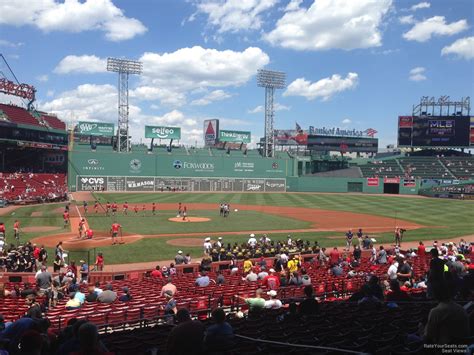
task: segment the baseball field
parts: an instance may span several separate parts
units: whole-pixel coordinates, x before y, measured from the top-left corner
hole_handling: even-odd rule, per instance
[[[65,204],[40,205],[0,209],[0,220],[7,225],[7,242],[12,242],[12,230],[15,219],[21,222],[21,243],[30,240],[39,245],[44,244],[51,252],[58,241],[63,241],[65,249],[79,251],[88,249],[103,253],[108,265],[173,259],[178,249],[189,254],[196,260],[201,258],[203,237],[209,236],[214,240],[222,236],[224,243],[245,242],[251,232],[260,235],[265,233],[273,240],[284,240],[289,233],[294,237],[317,242],[325,247],[345,245],[344,233],[350,228],[355,232],[359,227],[379,244],[389,244],[393,242],[393,232],[396,225],[405,228],[404,242],[424,240],[443,240],[462,237],[474,241],[474,203],[469,201],[438,199],[418,197],[346,194],[270,193],[73,193],[74,200],[71,204],[71,224],[64,229],[62,214]],[[112,246],[109,231],[114,220],[121,224],[124,244]],[[94,230],[94,238],[90,240],[79,240],[77,231],[80,218],[86,218],[87,226]],[[117,203],[119,207],[116,216],[106,215],[105,208],[107,201]],[[188,218],[195,221],[184,221],[177,217],[178,203],[186,206]],[[226,218],[219,216],[219,204],[223,202],[230,204],[230,215]],[[128,202],[129,210],[126,216],[122,211],[124,202]],[[154,201],[158,208],[153,216],[151,205]],[[96,199],[100,204],[96,214],[93,206]],[[84,211],[83,200],[88,201],[88,213]],[[136,205],[139,212],[133,211]]]

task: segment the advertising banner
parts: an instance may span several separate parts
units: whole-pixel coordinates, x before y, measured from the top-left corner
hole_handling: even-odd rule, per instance
[[[377,186],[375,187],[379,186],[379,178],[367,178],[367,186]]]
[[[91,122],[79,121],[77,127],[77,133],[79,134],[93,136],[107,136],[109,137],[114,136],[114,124],[110,123],[96,122]]]
[[[238,131],[224,130],[220,130],[219,133],[219,141],[222,142],[244,143],[250,143],[251,141],[251,132],[249,131]]]
[[[78,182],[77,187],[78,191],[100,191],[105,190],[107,186],[106,185],[107,178],[103,176],[89,176],[87,177],[78,177]]]
[[[219,129],[219,120],[215,119],[211,120],[205,120],[204,123],[203,127],[204,141],[206,147],[213,146],[217,143],[218,139]]]
[[[400,178],[398,177],[384,177],[384,183],[397,184],[401,183],[400,182]]]
[[[274,141],[275,145],[306,145],[308,142],[308,134],[300,129],[299,131],[295,129],[296,130],[274,130]]]
[[[145,126],[145,138],[171,139],[177,139],[177,140],[181,139],[181,128],[177,127],[154,126]]]
[[[416,179],[412,178],[404,178],[403,181],[403,186],[406,187],[416,187]]]
[[[155,179],[152,177],[148,178],[142,177],[127,177],[126,180],[126,190],[129,191],[154,191],[155,187]]]

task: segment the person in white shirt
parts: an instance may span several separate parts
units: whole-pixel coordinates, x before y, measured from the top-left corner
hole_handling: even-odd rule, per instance
[[[287,264],[289,259],[287,255],[283,252],[280,255],[280,259],[283,265],[286,265]]]
[[[212,244],[210,242],[211,239],[208,237],[204,239],[206,240],[205,241],[203,245],[204,251],[205,254],[209,254],[209,253],[212,248]]]
[[[387,273],[390,280],[396,280],[397,278],[397,272],[399,264],[398,263],[396,260],[394,260],[388,270]]]
[[[277,293],[275,290],[271,290],[266,293],[270,296],[270,299],[265,301],[265,303],[264,307],[267,309],[278,309],[282,307],[282,303],[280,300],[276,299]]]
[[[222,248],[222,237],[219,237],[217,242],[216,243],[216,244],[219,249]]]
[[[263,270],[258,273],[258,279],[261,280],[262,280],[269,275],[268,274],[265,270]]]
[[[251,282],[256,282],[258,279],[258,275],[252,270],[250,270],[250,271],[245,278],[246,281]]]
[[[253,248],[256,245],[257,241],[255,237],[255,234],[251,233],[253,234],[250,234],[250,237],[248,241],[248,245]]]
[[[292,241],[291,235],[288,235],[287,240],[287,244],[288,246],[292,246],[293,242]]]

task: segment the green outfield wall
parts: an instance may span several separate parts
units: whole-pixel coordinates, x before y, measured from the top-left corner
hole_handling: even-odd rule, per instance
[[[271,159],[259,157],[233,156],[207,156],[195,154],[162,156],[140,152],[136,153],[121,154],[112,152],[71,151],[68,158],[68,183],[70,191],[87,190],[144,191],[177,188],[194,191],[284,191],[286,187],[286,178],[294,174],[294,160],[290,158],[286,159]]]

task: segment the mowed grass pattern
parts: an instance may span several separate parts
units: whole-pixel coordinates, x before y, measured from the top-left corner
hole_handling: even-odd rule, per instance
[[[216,204],[216,211],[208,211],[212,214],[217,214],[217,205],[224,201],[233,204],[292,206],[356,212],[406,220],[426,225],[427,228],[410,231],[405,234],[404,240],[429,240],[458,237],[474,234],[474,203],[470,201],[371,195],[333,194],[312,194],[294,193],[278,194],[248,193],[244,194],[214,193],[146,193],[126,194],[100,193],[95,195],[103,205],[107,200],[122,203],[127,200],[130,205],[144,203],[156,202],[159,210],[159,203],[209,203]],[[109,264],[173,259],[178,249],[191,253],[194,258],[202,257],[202,247],[173,247],[167,244],[167,240],[181,237],[177,235],[172,237],[149,239],[144,239],[129,245],[100,248]],[[52,211],[65,204],[24,207],[16,210],[15,215],[2,216],[0,220],[5,222],[10,233],[15,218],[19,218],[24,226],[57,226],[59,232],[63,230],[61,214]],[[299,233],[293,237],[313,241],[317,240],[321,246],[344,245],[344,235],[331,232]],[[120,221],[128,232],[150,229],[154,235],[160,229],[159,220],[168,216],[164,215],[150,226],[142,226],[143,220],[152,221],[154,217],[138,217]],[[245,242],[248,238],[248,231],[239,235],[225,236],[224,243]],[[192,223],[190,232],[197,232],[196,228],[204,228],[203,233],[211,230],[209,223]],[[394,233],[384,233],[375,236],[378,242],[392,242]],[[236,231],[248,230],[243,222],[231,215],[230,220],[235,219],[238,223],[231,222]],[[268,219],[259,223],[262,215],[256,212],[254,224],[256,230],[261,226],[268,225]],[[282,240],[286,238],[286,234],[273,233],[268,235],[274,240]],[[286,221],[279,224],[278,229],[295,229],[300,227],[289,226]],[[25,233],[22,238],[26,239],[50,233]],[[33,211],[42,211],[42,217],[30,217]],[[110,219],[103,218],[104,224],[109,225]],[[218,230],[225,228],[225,220]],[[90,222],[95,227],[95,222],[91,216]],[[276,218],[278,223],[282,220],[281,216]],[[294,223],[305,223],[288,219]],[[216,223],[221,221],[217,215]],[[176,229],[172,223],[170,229]]]

